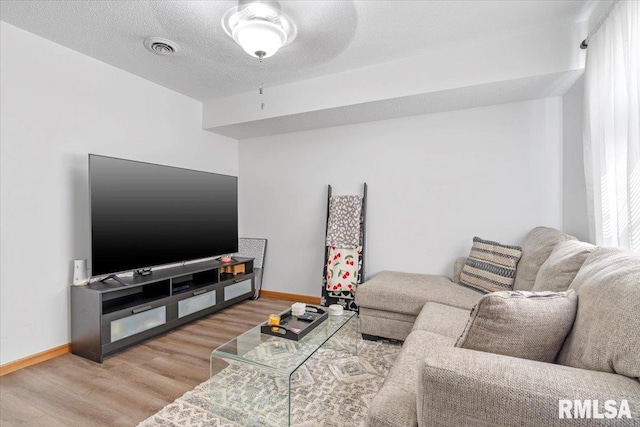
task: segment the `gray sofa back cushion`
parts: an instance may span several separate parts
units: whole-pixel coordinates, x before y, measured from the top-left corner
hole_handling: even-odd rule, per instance
[[[615,373],[634,378],[640,377],[640,255],[611,248],[601,248],[593,251],[586,260],[570,287],[577,292],[579,300],[578,308],[573,328],[567,338],[558,356],[557,362],[564,365],[591,370]]]
[[[466,327],[456,344],[456,347],[545,362],[553,362],[573,324],[577,305],[577,296],[575,291],[559,293],[547,292],[535,293],[524,291],[508,291],[506,292],[495,292],[484,296],[473,309]]]
[[[569,240],[556,244],[547,260],[542,265],[538,271],[532,291],[543,291],[562,292],[567,290],[590,253],[596,248],[594,245],[576,240]]]
[[[549,227],[536,227],[529,232],[525,237],[522,244],[522,256],[517,266],[513,289],[529,291],[533,288],[538,271],[542,265],[548,258],[551,253],[553,248],[557,243],[568,240],[576,240],[576,238]]]

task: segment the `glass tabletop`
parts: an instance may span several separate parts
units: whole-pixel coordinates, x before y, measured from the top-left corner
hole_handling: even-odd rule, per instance
[[[331,315],[301,340],[297,341],[261,333],[261,328],[266,322],[253,328],[234,339],[215,349],[212,353],[212,357],[235,360],[268,369],[275,370],[284,375],[290,375],[352,319],[356,316],[356,312],[344,311],[342,315],[335,316]]]

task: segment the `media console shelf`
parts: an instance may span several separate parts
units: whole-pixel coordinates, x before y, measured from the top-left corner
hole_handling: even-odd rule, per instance
[[[246,299],[254,296],[255,284],[253,269],[253,259],[236,257],[232,262],[226,263],[215,260],[156,270],[145,276],[122,277],[126,286],[111,280],[71,288],[71,349],[74,354],[102,363],[104,356],[111,354]],[[236,274],[224,273],[230,266],[235,271],[244,271]]]

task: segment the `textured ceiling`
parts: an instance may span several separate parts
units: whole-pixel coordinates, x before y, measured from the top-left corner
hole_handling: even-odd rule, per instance
[[[0,18],[4,21],[199,100],[211,99],[253,90],[262,81],[275,85],[343,71],[414,55],[460,41],[504,36],[533,30],[541,26],[585,20],[596,2],[579,0],[445,1],[281,1],[282,8],[298,25],[298,38],[261,65],[227,37],[219,24],[224,13],[238,3],[230,1],[21,1],[0,2]],[[143,40],[150,36],[169,38],[180,46],[180,52],[170,58],[145,51]]]

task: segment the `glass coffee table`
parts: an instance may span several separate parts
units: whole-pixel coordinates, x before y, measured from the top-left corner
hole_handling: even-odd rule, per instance
[[[344,311],[343,315],[335,316],[331,315],[302,339],[296,341],[261,333],[260,328],[264,323],[255,327],[214,350],[211,355],[210,395],[211,399],[210,406],[211,412],[246,427],[261,426],[291,426],[291,388],[298,381],[304,381],[303,375],[299,370],[310,357],[323,347],[343,351],[351,355],[357,355],[358,334],[344,327],[356,318],[356,312]]]

